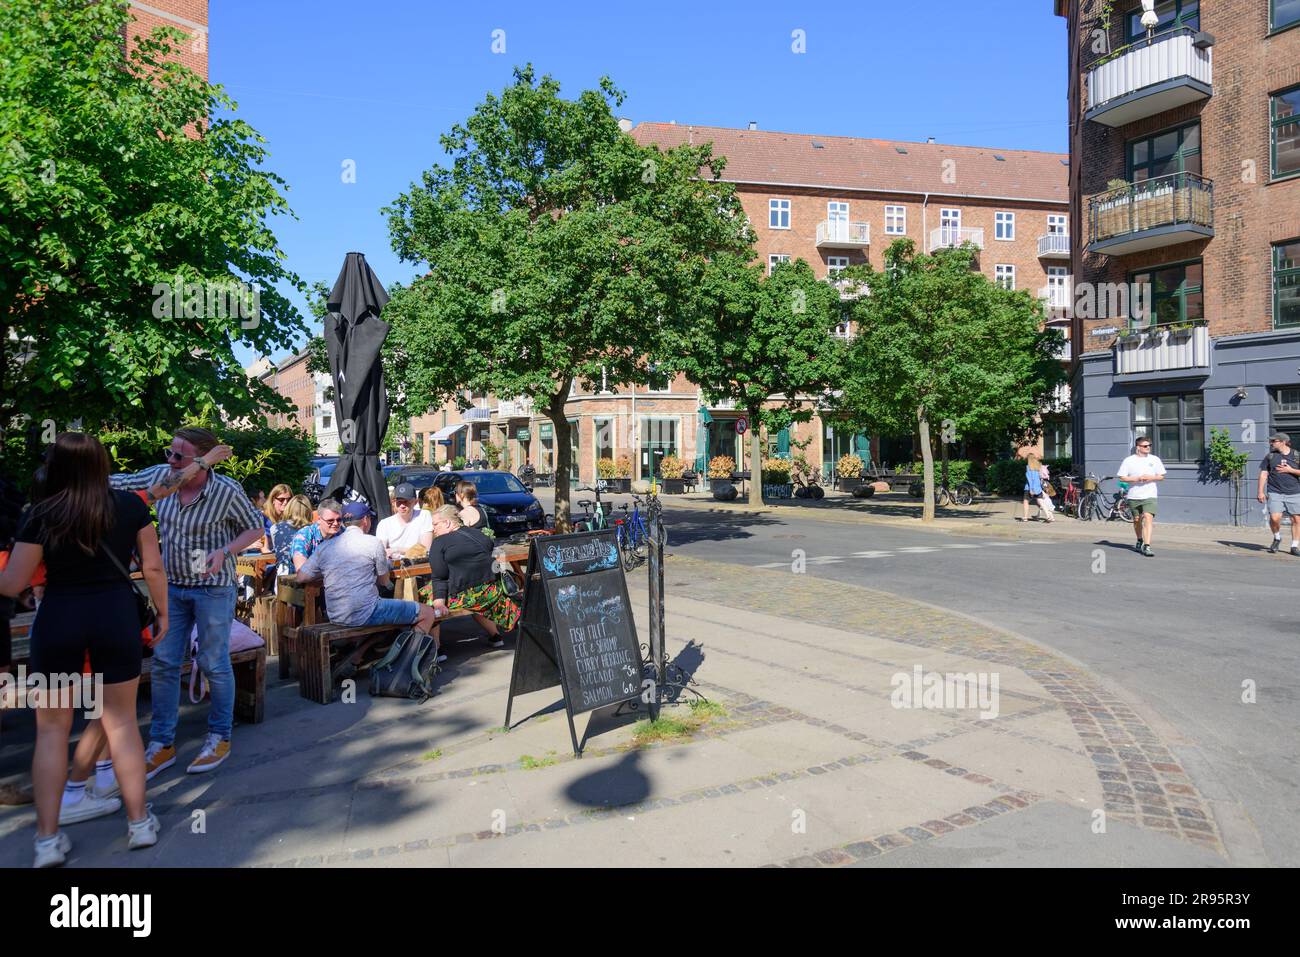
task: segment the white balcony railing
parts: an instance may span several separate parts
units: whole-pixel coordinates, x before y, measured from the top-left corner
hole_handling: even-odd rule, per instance
[[[1114,128],[1185,104],[1209,97],[1212,93],[1212,38],[1189,28],[1179,28],[1148,39],[1144,38],[1111,54],[1088,72],[1088,108],[1085,118]]]
[[[929,251],[942,248],[950,248],[969,243],[982,250],[984,244],[984,228],[942,226],[931,231],[929,247]]]
[[[534,409],[532,398],[522,397],[506,400],[500,400],[497,410],[498,418],[532,417]]]
[[[864,248],[870,245],[870,224],[863,222],[851,222],[840,220],[828,220],[818,223],[816,233],[816,246],[820,248]]]
[[[1184,369],[1210,368],[1210,339],[1207,326],[1202,323],[1189,329],[1176,330],[1158,326],[1136,332],[1116,340],[1114,346],[1116,375]]]
[[[1070,236],[1065,233],[1051,233],[1039,237],[1038,244],[1038,257],[1043,258],[1070,258]]]

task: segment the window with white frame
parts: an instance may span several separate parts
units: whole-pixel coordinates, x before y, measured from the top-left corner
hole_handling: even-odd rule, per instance
[[[788,262],[791,257],[787,254],[771,254],[768,258],[768,274],[770,275],[778,264]]]
[[[849,266],[849,257],[845,256],[827,256],[828,277],[832,277]]]
[[[1049,214],[1047,218],[1048,227],[1047,231],[1049,235],[1068,235],[1068,217],[1064,214]]]
[[[1015,214],[1012,212],[995,212],[995,237],[997,240],[1010,241],[1015,239]]]
[[[1047,267],[1048,282],[1047,291],[1047,298],[1049,306],[1056,308],[1066,308],[1069,304],[1069,276],[1067,267],[1059,266]]]
[[[773,229],[790,229],[791,201],[787,199],[769,199],[769,227]]]
[[[847,222],[849,218],[849,203],[841,201],[828,201],[827,206],[827,219],[831,222]]]
[[[1014,265],[1004,264],[995,264],[995,282],[1007,290],[1015,290],[1015,269]]]
[[[886,205],[885,210],[885,232],[889,235],[904,235],[906,231],[906,214],[905,207],[900,205]]]

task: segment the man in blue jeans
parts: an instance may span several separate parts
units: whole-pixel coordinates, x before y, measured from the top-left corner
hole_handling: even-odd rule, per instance
[[[163,561],[168,581],[169,626],[166,634],[154,647],[151,682],[153,712],[150,741],[145,754],[147,780],[175,764],[174,740],[179,708],[180,671],[196,624],[198,633],[198,664],[211,686],[208,732],[198,755],[188,767],[189,774],[212,771],[229,757],[236,684],[229,658],[229,635],[235,608],[236,586],[234,556],[258,540],[263,532],[262,517],[235,480],[211,472],[203,456],[219,444],[215,435],[203,428],[179,429],[164,454],[168,463],[135,473],[114,475],[109,479],[113,488],[134,490],[169,484],[192,463],[200,469],[180,484],[177,492],[156,503]]]

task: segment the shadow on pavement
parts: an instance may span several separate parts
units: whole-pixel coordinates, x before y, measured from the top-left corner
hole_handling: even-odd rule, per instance
[[[780,525],[780,519],[751,513],[728,513],[720,509],[701,513],[682,510],[673,512],[666,521],[668,547],[680,546],[706,541],[716,542],[741,540],[753,537],[751,529],[755,527]]]

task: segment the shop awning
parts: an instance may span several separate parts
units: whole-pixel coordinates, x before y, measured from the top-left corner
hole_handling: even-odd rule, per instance
[[[448,442],[455,433],[467,427],[464,422],[444,427],[433,434],[432,441],[437,442]]]

